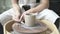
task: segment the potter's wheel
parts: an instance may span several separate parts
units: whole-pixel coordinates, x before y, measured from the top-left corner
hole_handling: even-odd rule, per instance
[[[44,23],[36,22],[36,26],[32,27],[29,27],[23,24],[20,24],[18,28],[18,25],[17,28],[15,28],[16,31],[20,33],[27,33],[28,34],[29,33],[30,34],[43,32],[43,31],[47,30],[47,27]]]

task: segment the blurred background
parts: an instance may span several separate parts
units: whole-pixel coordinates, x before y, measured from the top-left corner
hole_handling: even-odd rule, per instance
[[[11,8],[11,0],[0,0],[0,14],[5,11]]]
[[[54,10],[54,12],[56,12],[60,17],[60,0],[49,0],[50,2],[49,9]],[[11,5],[11,0],[0,0],[0,14],[5,11],[13,7]]]

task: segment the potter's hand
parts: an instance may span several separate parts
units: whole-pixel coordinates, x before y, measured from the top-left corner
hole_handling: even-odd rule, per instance
[[[17,12],[14,12],[13,16],[13,20],[18,21],[19,23],[19,18],[21,15],[21,13],[16,11]]]
[[[33,8],[32,8],[28,10],[24,12],[23,12],[20,18],[20,22],[21,20],[22,22],[24,15],[32,13],[34,13],[34,12]]]
[[[24,18],[23,19],[24,15],[29,14],[29,11],[24,11],[26,12],[23,12],[20,18],[20,20],[21,22]]]

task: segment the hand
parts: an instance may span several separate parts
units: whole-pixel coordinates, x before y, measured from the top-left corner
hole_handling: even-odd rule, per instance
[[[25,12],[23,12],[20,18],[20,21],[22,21],[24,16],[25,15],[30,13],[27,11]]]
[[[22,21],[22,20],[24,16],[24,15],[32,13],[34,13],[34,11],[35,10],[32,9],[28,10],[24,12],[23,13],[20,18],[20,21]]]
[[[19,19],[21,15],[21,13],[16,11],[16,12],[13,13],[13,20],[18,21],[19,23]]]

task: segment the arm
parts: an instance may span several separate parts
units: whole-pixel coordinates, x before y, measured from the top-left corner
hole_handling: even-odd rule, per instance
[[[49,0],[41,0],[40,4],[36,7],[29,10],[26,12],[33,13],[39,12],[49,7]]]
[[[12,6],[14,10],[14,12],[12,16],[13,18],[12,19],[16,21],[19,21],[19,19],[21,15],[20,6],[19,8],[18,1],[20,0],[11,0],[12,2]]]
[[[43,10],[47,8],[48,8],[49,4],[49,0],[41,0],[41,2],[37,7],[33,8],[30,9],[24,12],[20,18],[20,22],[25,14],[34,13],[38,13]]]
[[[12,6],[15,11],[18,12],[20,11],[20,6],[19,8],[18,1],[20,0],[11,0],[12,2]]]

